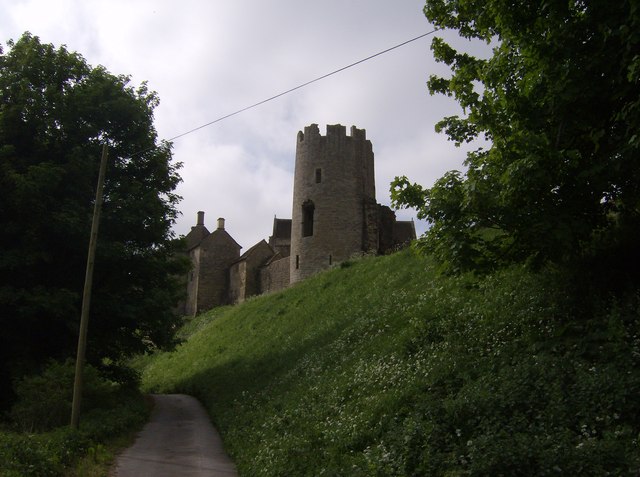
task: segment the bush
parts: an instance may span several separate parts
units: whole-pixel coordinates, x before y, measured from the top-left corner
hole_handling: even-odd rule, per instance
[[[68,424],[70,420],[75,372],[74,361],[68,360],[64,362],[51,361],[40,374],[23,377],[15,383],[14,388],[17,399],[9,414],[9,418],[17,429],[24,432],[40,432],[45,431]],[[102,405],[113,392],[115,388],[113,384],[101,378],[98,372],[93,366],[85,365],[83,376],[83,410]]]
[[[0,475],[7,477],[35,476],[40,477],[56,477],[62,475],[64,468],[70,464],[79,455],[85,452],[89,448],[90,442],[88,438],[80,432],[74,431],[69,428],[63,428],[49,433],[32,435],[12,433],[0,433]]]
[[[5,477],[59,477],[67,474],[67,469],[75,464],[80,458],[88,455],[93,456],[93,460],[105,459],[106,450],[104,444],[141,426],[148,418],[149,410],[142,395],[129,389],[124,388],[116,392],[111,391],[109,407],[94,408],[83,414],[79,431],[64,427],[37,434],[28,434],[13,432],[0,432],[0,476]]]
[[[117,384],[102,377],[93,366],[84,366],[83,406],[79,431],[69,428],[75,369],[74,363],[70,360],[65,362],[50,362],[40,374],[24,377],[15,383],[15,392],[18,397],[8,416],[15,432],[0,432],[0,475],[4,477],[32,476],[43,477],[62,476],[79,458],[89,454],[96,456],[99,449],[104,449],[102,444],[127,433],[131,429],[140,427],[148,417],[148,409],[140,392],[130,385],[130,379],[124,384]]]

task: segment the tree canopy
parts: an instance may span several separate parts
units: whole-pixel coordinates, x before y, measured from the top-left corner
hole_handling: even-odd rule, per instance
[[[498,0],[427,0],[423,13],[437,28],[457,30],[462,38],[495,43],[490,59],[479,59],[457,50],[438,37],[431,42],[435,58],[452,68],[451,78],[432,76],[428,82],[429,92],[454,97],[464,110],[464,116],[446,117],[435,126],[458,145],[485,137],[490,145],[467,154],[465,172],[451,171],[427,189],[400,176],[392,183],[392,199],[395,207],[416,207],[420,216],[432,224],[420,244],[434,253],[449,270],[484,270],[512,262],[571,264],[590,262],[630,270],[629,264],[638,258],[636,241],[640,227],[640,4],[634,0],[606,1],[559,0],[505,2]]]
[[[87,359],[95,364],[116,363],[125,356],[153,347],[170,346],[176,318],[172,310],[179,296],[176,275],[184,271],[184,263],[174,259],[175,241],[171,227],[177,215],[176,205],[180,198],[174,192],[179,180],[179,164],[172,161],[170,143],[158,141],[152,116],[159,99],[144,83],[135,89],[127,76],[110,74],[104,67],[90,67],[82,56],[43,42],[26,32],[17,42],[9,41],[7,51],[0,54],[0,322],[2,329],[0,341],[0,389],[6,389],[10,375],[32,370],[46,359],[74,356],[93,204],[102,144],[109,146],[109,159],[96,261]]]

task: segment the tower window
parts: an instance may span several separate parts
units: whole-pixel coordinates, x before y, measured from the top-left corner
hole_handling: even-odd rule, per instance
[[[299,269],[299,255],[296,255],[296,267],[294,268]]]
[[[314,218],[314,212],[315,208],[312,201],[308,200],[302,204],[302,236],[304,237],[313,236]]]
[[[317,183],[321,183],[322,179],[322,171],[320,168],[316,168],[318,169],[315,169],[315,182]]]

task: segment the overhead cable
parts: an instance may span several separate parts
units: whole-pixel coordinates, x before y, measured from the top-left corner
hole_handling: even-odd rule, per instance
[[[431,31],[418,36],[391,47],[367,57],[306,82],[290,89],[248,106],[231,113],[225,115],[214,120],[177,135],[167,140],[170,142],[190,134],[231,117],[271,101],[309,85],[319,81],[384,54],[435,33],[437,29]]]

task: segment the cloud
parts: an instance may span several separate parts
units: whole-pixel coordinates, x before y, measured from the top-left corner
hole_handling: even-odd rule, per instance
[[[131,74],[134,85],[148,79],[150,89],[157,91],[161,101],[155,116],[159,137],[168,139],[433,29],[422,15],[423,0],[392,2],[385,0],[328,0],[324,2],[302,2],[291,0],[214,2],[154,0],[25,0],[8,4],[0,21],[0,29],[15,40],[27,29],[47,43],[64,44],[83,55],[91,65],[102,64],[114,74]],[[445,115],[460,113],[452,99],[428,95],[426,84],[429,74],[446,72],[445,66],[434,63],[429,50],[430,38],[425,38],[174,141],[174,159],[183,163],[180,209],[183,213],[174,230],[184,235],[195,222],[197,210],[205,210],[207,223],[213,227],[218,216],[225,217],[227,229],[245,249],[271,233],[273,216],[290,217],[296,133],[309,124],[342,124],[366,129],[375,151],[378,202],[389,204],[389,182],[399,174],[428,186],[447,170],[461,167],[465,152],[434,133],[434,124]],[[408,219],[412,214],[403,210],[398,217]]]

